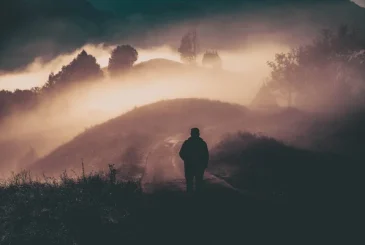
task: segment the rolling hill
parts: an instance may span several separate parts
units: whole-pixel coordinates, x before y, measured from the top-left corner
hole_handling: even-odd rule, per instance
[[[176,99],[174,100],[162,101],[137,108],[125,114],[89,129],[69,142],[59,147],[51,153],[33,164],[29,169],[34,172],[44,172],[48,174],[58,174],[65,169],[79,171],[81,170],[81,159],[83,159],[86,171],[103,169],[109,164],[114,164],[119,168],[127,167],[129,171],[133,171],[127,166],[138,165],[143,168],[144,158],[150,147],[169,136],[179,134],[183,134],[188,137],[190,128],[196,126],[201,127],[204,138],[210,143],[214,141],[227,131],[228,132],[234,128],[226,128],[226,126],[239,120],[249,111],[246,108],[239,105],[232,104],[215,101],[196,99]],[[214,130],[224,124],[225,131]]]

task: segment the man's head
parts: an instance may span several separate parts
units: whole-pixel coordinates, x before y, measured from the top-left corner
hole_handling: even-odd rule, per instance
[[[198,128],[192,128],[191,131],[191,136],[194,137],[199,137],[200,136],[200,132]]]

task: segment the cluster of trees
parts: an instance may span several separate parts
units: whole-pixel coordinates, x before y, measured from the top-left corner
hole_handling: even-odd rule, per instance
[[[0,91],[0,120],[16,111],[28,110],[38,105],[47,98],[51,98],[62,90],[71,86],[76,85],[95,82],[104,80],[104,73],[94,57],[83,50],[72,62],[67,65],[63,66],[61,70],[57,73],[51,73],[46,82],[42,87],[35,87],[29,90],[17,90],[13,92],[4,90]],[[136,49],[129,45],[121,45],[112,50],[107,69],[110,77],[115,78],[119,77],[127,72],[131,68],[138,59],[138,53]],[[179,49],[182,61],[189,64],[196,64],[198,50],[197,31],[192,31],[183,36],[181,41],[181,45]],[[222,65],[222,61],[217,51],[207,51],[203,56],[202,65],[219,69]]]
[[[16,111],[28,110],[35,107],[46,98],[51,97],[56,93],[63,89],[76,84],[85,83],[89,83],[103,80],[104,74],[96,60],[96,58],[89,54],[84,49],[70,64],[63,66],[61,70],[56,74],[52,73],[49,76],[44,86],[40,87],[35,87],[29,90],[16,90],[13,92],[4,90],[0,91],[0,120]],[[108,71],[111,77],[117,77],[123,74],[134,65],[138,58],[138,53],[136,49],[129,45],[122,45],[116,47],[112,52],[109,60]]]
[[[0,91],[0,120],[6,116],[11,114],[13,111],[21,109],[26,110],[34,107],[38,102],[38,88],[35,88],[31,90],[16,90],[13,92],[5,90]]]
[[[365,40],[358,32],[351,30],[346,26],[341,26],[336,31],[324,30],[311,44],[298,47],[287,53],[282,53],[276,54],[274,61],[269,61],[268,64],[271,69],[271,73],[265,86],[269,88],[272,94],[278,99],[282,99],[287,102],[288,107],[296,106],[309,108],[314,107],[326,107],[336,105],[343,105],[364,104],[365,80]]]
[[[196,31],[191,31],[186,34],[182,37],[180,46],[178,49],[179,54],[180,52],[181,61],[190,64],[195,64],[196,62],[197,55],[198,51],[198,46],[197,35]]]
[[[181,61],[188,64],[196,64],[196,60],[198,55],[198,47],[199,47],[197,38],[197,34],[195,30],[189,32],[182,37],[180,47],[177,49],[180,54]],[[217,51],[215,50],[209,50],[204,53],[202,61],[202,65],[216,69],[218,69],[222,67],[222,61]]]
[[[84,49],[69,65],[63,66],[60,72],[56,74],[51,73],[48,80],[42,89],[50,89],[62,87],[72,84],[76,83],[101,80],[104,75],[99,64],[97,63],[96,58],[88,54]],[[138,58],[138,53],[136,49],[129,45],[122,45],[117,47],[111,52],[111,56],[109,60],[108,69],[110,76],[115,77],[120,76],[132,67]]]

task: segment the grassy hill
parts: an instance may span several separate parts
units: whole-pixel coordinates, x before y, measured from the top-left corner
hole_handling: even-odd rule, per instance
[[[124,168],[124,177],[138,177],[145,163],[145,155],[153,145],[168,137],[180,134],[188,136],[190,127],[199,127],[202,131],[202,136],[207,142],[210,148],[214,148],[227,134],[242,131],[267,135],[283,142],[289,145],[313,151],[341,152],[342,155],[361,157],[361,144],[363,137],[357,139],[353,137],[354,126],[359,129],[363,117],[349,115],[333,116],[304,112],[296,110],[282,110],[270,112],[254,111],[237,104],[201,99],[186,99],[162,100],[161,101],[136,108],[120,116],[86,130],[71,140],[36,162],[29,167],[32,171],[58,174],[65,169],[81,172],[81,162],[84,161],[86,172],[104,169],[110,164],[115,164],[117,168]],[[348,117],[347,121],[342,119]]]
[[[58,173],[66,169],[81,170],[81,161],[83,160],[87,171],[103,169],[110,163],[114,164],[119,168],[133,163],[143,165],[144,159],[144,155],[150,146],[167,137],[173,135],[180,133],[184,133],[188,137],[190,128],[196,126],[202,128],[204,133],[204,128],[220,125],[228,125],[247,113],[247,109],[239,105],[232,104],[215,101],[196,99],[176,99],[174,100],[162,101],[137,108],[125,114],[89,129],[77,136],[72,140],[58,148],[48,155],[31,165],[31,171],[44,171],[48,173]],[[217,136],[220,132],[214,132],[214,134],[206,134],[208,141],[212,140],[213,136]]]

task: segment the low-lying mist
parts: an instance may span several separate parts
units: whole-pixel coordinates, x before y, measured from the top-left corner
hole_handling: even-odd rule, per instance
[[[102,44],[98,45],[87,45],[70,53],[59,56],[49,62],[45,62],[40,58],[34,60],[34,62],[24,69],[16,72],[0,73],[0,89],[10,90],[23,89],[30,89],[33,87],[42,86],[45,82],[51,72],[57,73],[63,66],[69,63],[83,50],[96,58],[98,64],[103,68],[107,67],[111,52],[115,46]],[[258,80],[262,79],[268,74],[269,70],[265,62],[271,60],[276,53],[286,51],[290,48],[286,45],[275,42],[262,42],[253,41],[251,44],[239,49],[232,49],[218,50],[223,62],[223,69],[229,71],[240,72],[244,72],[246,76],[252,77]],[[164,45],[146,49],[138,49],[139,56],[137,64],[143,62],[153,59],[167,59],[173,61],[180,62],[179,52],[169,45]],[[201,62],[202,54],[197,57],[199,65]],[[246,80],[246,83],[251,82]]]
[[[16,151],[0,161],[1,165],[12,166],[11,170],[17,167],[17,162],[10,159],[21,159],[23,155],[28,154],[29,149],[34,149],[38,157],[47,154],[61,144],[65,143],[90,126],[101,123],[128,111],[135,107],[161,100],[179,98],[206,98],[244,104],[250,103],[261,85],[263,79],[268,72],[265,62],[277,52],[283,50],[283,46],[271,44],[257,44],[250,49],[233,51],[224,51],[220,52],[223,62],[223,70],[212,70],[203,66],[191,67],[179,62],[179,55],[171,47],[165,46],[153,48],[146,50],[139,50],[139,59],[132,71],[120,78],[112,79],[107,75],[107,70],[103,69],[106,76],[103,81],[81,83],[68,91],[59,93],[33,109],[25,112],[15,112],[3,120],[0,126],[1,140],[4,144],[11,143],[17,146],[8,151]],[[28,89],[38,86],[42,86],[51,72],[57,73],[61,68],[72,60],[81,49],[71,54],[63,55],[48,63],[43,64],[41,60],[37,60],[30,66],[26,70],[0,76],[0,84],[3,89]],[[110,51],[113,47],[87,45],[83,49],[96,58],[101,67],[106,67],[110,56]],[[198,59],[198,64],[202,60],[200,55]]]

